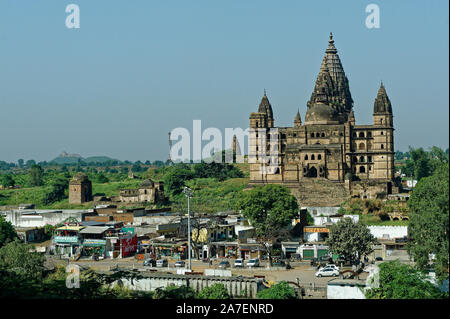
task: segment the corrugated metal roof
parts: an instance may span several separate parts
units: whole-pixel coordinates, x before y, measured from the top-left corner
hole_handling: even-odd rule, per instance
[[[81,234],[100,234],[104,232],[110,228],[106,226],[89,226],[80,231]]]

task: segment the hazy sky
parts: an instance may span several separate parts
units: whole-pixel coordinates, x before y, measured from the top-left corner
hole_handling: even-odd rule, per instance
[[[447,148],[449,144],[449,33],[448,1],[361,1],[175,0],[136,0],[130,1],[98,0],[0,0],[0,160],[15,161],[19,159],[51,160],[64,150],[84,156],[104,155],[123,160],[145,160],[168,159],[168,132],[177,126],[192,129],[192,120],[201,119],[203,128],[248,127],[250,112],[256,112],[265,87],[273,108],[276,126],[292,126],[298,107],[303,120],[327,44],[329,32],[333,32],[336,46],[350,84],[357,124],[371,124],[374,99],[382,79],[393,106],[395,131],[395,149],[406,151],[409,145],[428,147],[434,145]],[[79,5],[81,13],[81,29],[67,29],[65,7],[71,3]],[[380,29],[368,29],[365,24],[367,14],[364,9],[370,2],[380,6]]]

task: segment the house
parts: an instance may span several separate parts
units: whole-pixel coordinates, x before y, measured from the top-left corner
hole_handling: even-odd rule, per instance
[[[75,256],[81,253],[82,239],[80,231],[86,227],[75,224],[70,224],[62,226],[56,229],[53,237],[54,249],[55,254],[60,255],[63,257],[70,258]]]
[[[92,256],[93,254],[97,254],[102,257],[106,257],[107,244],[107,240],[105,239],[106,233],[110,228],[107,226],[88,226],[79,231],[82,241],[82,245],[81,256]]]
[[[16,227],[15,230],[18,236],[23,242],[28,243],[39,242],[44,240],[45,238],[45,234],[43,226],[39,228],[35,227]]]

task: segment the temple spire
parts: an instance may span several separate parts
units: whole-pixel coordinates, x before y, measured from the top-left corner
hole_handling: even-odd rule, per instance
[[[294,122],[294,127],[300,127],[302,124],[301,117],[299,111],[299,109],[295,117]]]
[[[374,114],[383,113],[387,113],[392,114],[392,106],[382,81],[381,81],[379,90],[378,91],[377,96],[374,103]]]
[[[265,113],[267,116],[269,127],[273,127],[274,123],[273,112],[272,107],[266,94],[266,89],[264,89],[264,96],[263,96],[259,106],[258,111],[260,113]]]
[[[335,54],[337,53],[337,49],[335,48],[334,43],[332,32],[330,32],[329,41],[328,40],[329,45],[328,43],[328,49],[327,47],[326,53],[331,53]]]
[[[342,121],[346,120],[353,106],[353,100],[350,92],[348,80],[346,76],[336,48],[334,44],[333,34],[330,33],[328,42],[328,46],[321,64],[321,68],[317,77],[315,87],[310,99],[307,104],[308,109],[316,103],[324,103],[333,107],[340,115]]]

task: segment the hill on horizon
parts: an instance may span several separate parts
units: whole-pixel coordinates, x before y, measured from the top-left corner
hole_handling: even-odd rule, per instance
[[[103,163],[109,161],[113,161],[115,160],[121,162],[118,160],[114,159],[107,156],[92,156],[85,158],[84,158],[78,154],[70,154],[66,152],[63,152],[58,156],[49,162],[51,163],[60,164],[74,164],[78,163],[79,159],[89,164],[90,163]]]

